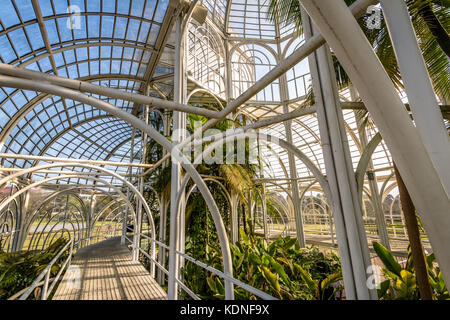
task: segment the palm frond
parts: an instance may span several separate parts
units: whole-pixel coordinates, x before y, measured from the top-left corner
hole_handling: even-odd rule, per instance
[[[294,29],[300,36],[303,32],[302,26],[301,9],[300,4],[298,0],[267,0],[268,4],[268,12],[267,10],[268,19],[273,22],[278,24],[283,27],[288,26],[292,24],[294,25]]]
[[[219,168],[219,172],[225,180],[227,185],[244,199],[245,197],[245,191],[252,186],[252,180],[251,173],[247,169],[238,164],[222,164]]]

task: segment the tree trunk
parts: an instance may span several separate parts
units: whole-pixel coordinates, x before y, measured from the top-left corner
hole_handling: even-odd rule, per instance
[[[427,264],[426,264],[424,252],[420,236],[418,224],[415,212],[415,208],[407,189],[394,163],[394,168],[399,191],[402,210],[404,216],[413,259],[416,276],[421,298],[424,300],[432,300],[432,291],[428,276]]]
[[[434,13],[430,4],[422,6],[418,11],[419,14],[425,22],[430,31],[435,38],[439,45],[441,49],[445,52],[448,57],[450,57],[450,38],[448,34]]]

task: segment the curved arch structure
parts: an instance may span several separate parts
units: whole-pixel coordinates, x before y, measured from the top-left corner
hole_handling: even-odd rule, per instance
[[[430,239],[445,277],[446,283],[450,283],[450,256],[445,245],[450,242],[450,217],[448,213],[450,206],[450,200],[418,132],[410,120],[409,116],[391,82],[358,24],[349,10],[342,1],[327,0],[323,1],[299,0],[314,21],[344,67],[358,90],[389,148],[421,217],[424,224],[429,233]]]
[[[298,0],[311,19],[304,15],[305,37],[298,37],[295,24],[284,24],[276,14],[272,20],[267,17],[268,5],[265,1],[205,0],[182,1],[176,0],[80,2],[80,28],[65,30],[65,22],[76,20],[58,0],[31,0],[26,10],[15,0],[7,0],[5,4],[0,33],[0,189],[0,240],[6,239],[9,247],[17,249],[22,237],[11,236],[45,207],[44,215],[52,215],[47,205],[57,212],[62,205],[50,201],[79,190],[99,190],[111,198],[111,204],[96,206],[92,196],[89,210],[67,202],[65,208],[80,217],[79,211],[99,211],[90,223],[104,216],[122,222],[122,235],[124,240],[129,211],[136,227],[141,227],[143,210],[147,215],[152,238],[151,251],[154,259],[156,244],[160,247],[158,263],[151,262],[151,274],[165,262],[165,244],[157,241],[152,213],[144,195],[146,189],[155,192],[161,216],[159,241],[165,241],[167,210],[170,199],[169,298],[178,298],[178,286],[186,290],[178,276],[184,252],[184,202],[197,187],[212,216],[218,235],[223,261],[226,299],[234,299],[233,277],[232,259],[227,232],[219,210],[206,182],[217,182],[231,206],[232,225],[231,240],[238,240],[237,195],[212,176],[203,176],[195,169],[198,162],[212,159],[226,143],[248,138],[258,142],[258,171],[253,178],[259,184],[245,205],[251,215],[259,210],[258,197],[262,207],[266,196],[272,197],[287,232],[295,231],[300,245],[305,243],[302,211],[311,211],[311,224],[328,219],[332,246],[337,238],[347,299],[374,299],[376,291],[368,289],[364,282],[369,261],[366,234],[373,233],[373,213],[375,209],[378,238],[389,244],[388,231],[379,231],[384,219],[401,223],[395,193],[393,158],[400,171],[421,217],[447,284],[450,280],[450,256],[446,247],[450,240],[450,201],[446,187],[445,157],[433,153],[445,144],[429,135],[422,124],[432,120],[417,109],[418,99],[436,95],[430,90],[422,97],[412,94],[409,80],[421,81],[420,76],[412,77],[410,72],[419,72],[401,57],[399,62],[411,108],[417,128],[354,17],[362,17],[369,5],[377,4],[380,0],[357,0],[348,8],[343,0]],[[410,47],[417,47],[412,32],[406,34],[399,21],[392,21],[392,15],[400,9],[382,0],[394,49],[397,53],[404,49],[398,42],[403,31]],[[329,45],[354,84],[339,91],[333,78],[335,74],[325,44]],[[156,169],[169,166],[172,160],[171,194],[157,193],[153,187]],[[196,116],[205,123],[190,136],[177,132],[186,128],[186,114]],[[36,186],[52,192],[35,211],[30,205],[35,199],[30,190]],[[207,146],[193,162],[182,151],[196,144]],[[240,128],[202,137],[207,129],[224,127],[225,120]],[[132,241],[134,259],[138,259],[141,235],[140,228]],[[149,152],[157,150],[157,163],[147,165]],[[161,268],[157,280],[163,285],[165,269]],[[309,82],[314,90],[315,102],[310,101]],[[57,167],[73,168],[81,171],[55,171]],[[439,112],[434,111],[433,122],[440,122]],[[263,207],[265,232],[269,219]],[[160,146],[149,151],[149,140]],[[5,187],[8,182],[18,183],[16,187]],[[56,231],[50,220],[44,225]],[[200,14],[207,14],[204,23]],[[191,178],[192,186],[185,190]]]

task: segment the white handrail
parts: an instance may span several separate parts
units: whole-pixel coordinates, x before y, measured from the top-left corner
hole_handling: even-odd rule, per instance
[[[59,273],[54,279],[52,283],[51,290],[58,280],[61,274],[63,269],[67,264],[70,260],[72,256],[73,250],[74,239],[72,237],[68,242],[58,253],[51,261],[47,266],[39,275],[34,281],[28,289],[20,296],[18,300],[25,300],[31,293],[40,283],[41,279],[45,277],[44,284],[41,296],[41,300],[46,300],[48,296],[47,291],[48,293],[48,287],[50,276],[50,272],[52,267],[56,262],[62,254],[70,245],[69,255]]]
[[[79,244],[92,238],[103,237],[100,235],[93,235],[75,242],[73,237],[69,241],[58,253],[47,266],[38,276],[33,282],[25,291],[17,300],[24,300],[28,298],[28,297],[35,288],[43,285],[43,289],[41,295],[41,300],[46,300],[56,285],[59,279],[65,268],[71,261],[73,254],[75,244],[78,248]],[[54,278],[50,279],[50,274],[51,268],[62,254],[66,250],[70,244],[70,249],[68,257],[63,264],[60,269],[58,273]],[[106,225],[112,225],[112,223],[107,223],[107,224],[96,226],[93,229],[104,227]],[[10,300],[15,300],[17,297],[17,293],[8,299]],[[53,283],[48,287],[50,281]],[[40,281],[45,277],[44,282]]]
[[[245,290],[265,300],[277,300],[276,298],[268,294],[245,283],[233,277],[231,277],[223,272],[193,258],[186,254],[176,251],[176,255],[177,254],[183,257],[189,261],[218,276],[224,279],[234,283],[236,285],[241,287]],[[143,237],[169,250],[170,250],[168,246],[161,242],[139,232],[139,236]],[[189,295],[195,299],[199,299],[197,295],[196,295],[189,289],[178,279],[176,277],[176,280],[180,285]],[[156,264],[163,272],[167,274],[167,270],[158,263],[140,248],[139,248],[141,252]]]

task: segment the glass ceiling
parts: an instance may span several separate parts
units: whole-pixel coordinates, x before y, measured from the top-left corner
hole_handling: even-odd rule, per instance
[[[172,100],[175,32],[167,28],[167,20],[173,18],[167,0],[3,0],[0,15],[0,62],[64,77],[83,80],[99,85],[141,94],[148,83],[151,88],[150,95]],[[231,96],[235,98],[302,44],[304,39],[295,36],[293,26],[277,26],[267,19],[267,0],[199,0],[209,11],[208,22],[200,27],[194,20],[189,26],[188,83],[189,93],[200,88],[204,91],[196,94],[191,99],[205,99],[213,93],[223,104],[227,100],[224,39],[228,38],[232,73]],[[129,162],[132,136],[132,129],[130,125],[88,105],[71,100],[32,91],[0,88],[0,152],[32,155]],[[239,110],[255,121],[283,113],[283,101],[287,101],[289,111],[295,110],[304,99],[311,82],[307,58],[286,73],[287,98],[280,95],[280,80],[276,80]],[[325,174],[317,120],[314,114],[293,120],[293,143],[312,160],[321,171]],[[287,181],[289,169],[287,153],[279,147],[273,146],[264,156],[267,161],[264,176]],[[353,110],[344,112],[354,167],[358,163],[361,151],[357,137],[356,121]],[[382,142],[374,154],[374,168],[386,175],[390,173],[390,157]],[[131,113],[138,114],[138,106],[123,100],[98,97]],[[5,159],[0,165],[7,167],[25,168],[45,162]],[[264,128],[264,132],[285,138],[285,128],[283,123]],[[311,174],[301,162],[296,161],[298,176],[306,181],[311,179]],[[69,5],[79,10],[79,22],[72,20],[74,28],[67,28],[70,23]],[[134,141],[136,154],[142,145],[139,131]],[[127,167],[104,167],[126,174]],[[71,183],[88,183],[83,179],[70,179]],[[369,138],[376,133],[376,129],[369,129]],[[67,168],[67,170],[88,171],[82,168]],[[43,178],[49,174],[35,175]],[[160,49],[157,43],[164,43]]]
[[[3,0],[0,15],[0,62],[73,79],[80,79],[100,85],[136,93],[141,92],[145,82],[155,77],[173,73],[173,59],[164,54],[158,61],[151,57],[159,52],[155,47],[168,7],[169,0],[37,0]],[[131,140],[132,129],[129,125],[85,104],[31,91],[0,88],[0,140],[1,152],[46,156],[56,156],[98,160],[121,159],[128,153],[120,149]],[[2,160],[1,166],[10,167],[29,167],[36,164],[32,161],[16,160]],[[125,101],[103,97],[104,100],[129,112],[133,112],[134,104]],[[69,18],[69,5],[75,13],[79,10],[79,17]],[[173,45],[168,42],[167,51],[173,50]],[[44,26],[44,30],[39,27],[40,21]],[[171,88],[162,88],[167,92]],[[159,95],[152,91],[152,95]]]

